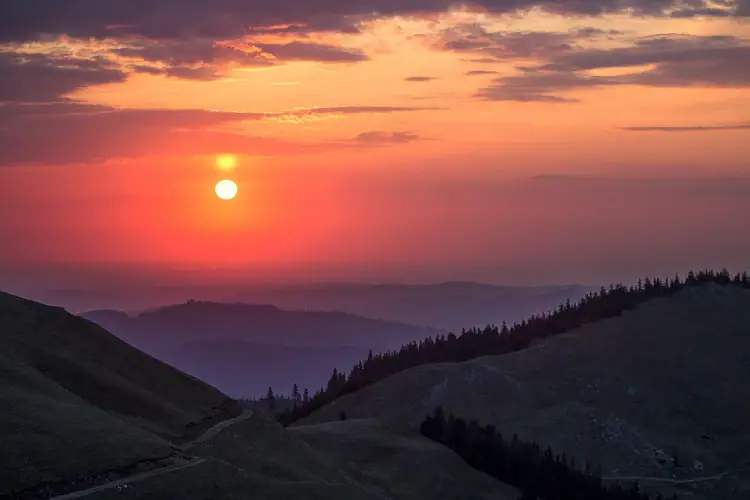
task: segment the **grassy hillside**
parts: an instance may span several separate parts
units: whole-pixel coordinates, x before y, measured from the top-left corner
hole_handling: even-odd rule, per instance
[[[728,472],[721,480],[700,481],[683,485],[699,497],[730,491],[739,483],[733,479],[747,464],[750,436],[745,417],[750,414],[750,390],[744,381],[750,377],[750,292],[737,287],[711,284],[688,287],[669,297],[651,300],[620,316],[586,325],[560,336],[538,341],[527,349],[506,355],[485,357],[462,363],[431,364],[410,369],[340,398],[303,420],[303,424],[336,421],[342,409],[351,418],[397,419],[417,425],[437,404],[458,415],[497,425],[505,435],[518,435],[574,457],[580,463],[602,464],[604,477],[651,477],[642,483],[671,490],[670,481],[694,479]],[[679,466],[672,465],[671,457],[677,455]]]
[[[285,500],[290,498],[312,500],[412,500],[416,499],[515,500],[518,493],[491,478],[468,467],[452,452],[410,431],[407,436],[372,422],[347,421],[285,430],[278,424],[260,415],[255,416],[193,449],[191,453],[204,458],[205,462],[190,468],[132,483],[127,488],[105,491],[88,496],[90,500],[122,500],[169,497],[184,500],[224,499]]]
[[[141,461],[167,457],[174,452],[170,443],[190,439],[220,420],[239,412],[237,404],[218,391],[136,350],[90,322],[59,309],[0,293],[0,408],[0,432],[3,452],[0,456],[0,496],[37,487],[41,484],[55,484],[81,480],[95,472],[120,468]]]

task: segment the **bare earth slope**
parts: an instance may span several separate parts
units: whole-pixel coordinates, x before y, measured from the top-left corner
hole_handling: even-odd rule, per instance
[[[216,422],[239,413],[239,409],[233,401],[215,389],[152,358],[123,342],[96,325],[57,308],[42,305],[0,292],[0,440],[3,452],[0,456],[0,497],[33,490],[44,484],[50,485],[83,480],[99,471],[106,471],[167,457],[175,452],[170,442],[180,442],[199,434]]]
[[[605,478],[634,477],[649,488],[686,488],[700,498],[717,498],[718,493],[734,499],[734,489],[747,488],[747,478],[740,471],[750,466],[750,428],[746,425],[750,409],[750,304],[750,293],[739,288],[708,285],[687,288],[672,297],[653,300],[621,316],[592,324],[509,355],[479,358],[468,362],[429,365],[405,371],[358,392],[343,397],[302,421],[301,425],[335,421],[342,409],[351,418],[376,418],[383,422],[407,421],[416,426],[437,404],[458,415],[496,424],[507,437],[516,432],[522,439],[533,440],[575,457],[578,463],[601,464]],[[670,458],[677,455],[679,466],[675,466]],[[721,479],[699,480],[721,474]]]

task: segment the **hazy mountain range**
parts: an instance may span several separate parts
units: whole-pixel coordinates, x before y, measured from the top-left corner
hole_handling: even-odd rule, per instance
[[[367,356],[370,349],[377,351],[394,349],[409,341],[437,334],[435,329],[332,312],[285,311],[272,306],[264,306],[190,301],[184,304],[170,306],[132,316],[116,311],[92,311],[82,316],[100,325],[132,345],[180,369],[212,384],[234,397],[263,395],[270,385],[280,392],[289,392],[294,382],[313,391],[325,383],[333,368],[346,369]]]
[[[507,286],[468,282],[449,282],[434,284],[378,284],[346,283],[273,285],[159,286],[140,287],[132,286],[102,288],[14,290],[16,294],[37,301],[66,308],[70,312],[81,313],[93,310],[109,309],[137,313],[193,300],[230,303],[271,304],[283,309],[300,310],[335,311],[451,330],[459,330],[472,325],[522,320],[532,313],[555,307],[567,298],[577,298],[599,287],[576,285],[554,286]]]
[[[373,351],[396,349],[408,342],[467,327],[516,321],[532,314],[547,311],[568,299],[577,299],[590,289],[583,287],[506,287],[473,283],[447,283],[438,285],[377,285],[343,284],[253,289],[244,290],[235,298],[255,304],[204,302],[195,300],[134,314],[111,310],[90,311],[81,315],[99,324],[132,345],[237,397],[264,394],[269,386],[280,392],[289,392],[294,382],[313,391],[325,384],[334,367],[346,370]]]

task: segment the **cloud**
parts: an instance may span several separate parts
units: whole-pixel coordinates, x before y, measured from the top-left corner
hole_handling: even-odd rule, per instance
[[[635,85],[655,87],[690,87],[745,88],[750,87],[750,65],[746,64],[750,57],[750,45],[738,38],[727,36],[693,36],[664,35],[639,39],[630,47],[607,49],[586,49],[578,48],[547,55],[544,62],[535,66],[521,66],[519,74],[495,79],[492,85],[477,92],[477,97],[493,100],[502,100],[558,102],[574,102],[575,100],[559,94],[578,89],[625,85]],[[601,76],[590,74],[592,70],[635,67],[644,67],[648,68],[614,76]]]
[[[280,113],[236,113],[199,110],[135,109],[120,109],[69,102],[58,102],[47,104],[7,104],[0,107],[0,165],[90,163],[116,158],[131,158],[152,155],[183,155],[212,154],[218,151],[233,151],[239,154],[291,155],[312,153],[335,146],[303,143],[287,140],[247,136],[238,127],[241,122],[311,116],[335,116],[368,113],[386,113],[412,111],[424,108],[392,107],[335,107],[292,110]]]
[[[577,102],[577,99],[557,95],[557,93],[588,87],[592,88],[607,85],[613,85],[617,82],[609,78],[587,76],[574,73],[540,72],[536,72],[504,77],[496,79],[491,86],[479,90],[476,95],[484,100],[503,101],[534,102],[562,103],[567,102]]]
[[[160,41],[145,39],[139,40],[126,47],[114,49],[112,52],[130,62],[129,66],[133,71],[151,74],[158,74],[185,79],[206,80],[221,78],[231,67],[269,66],[288,61],[314,61],[326,63],[335,63],[358,62],[370,60],[364,52],[325,44],[296,41],[283,44],[236,42],[218,42],[205,38]]]
[[[225,40],[266,29],[307,31],[318,30],[355,31],[359,20],[405,15],[433,14],[446,11],[454,5],[469,3],[452,0],[362,0],[354,2],[338,0],[289,0],[278,2],[244,2],[236,0],[164,0],[149,2],[135,2],[128,0],[25,0],[21,1],[5,1],[0,4],[0,41],[35,41],[44,35],[66,34],[75,38],[143,37],[161,40],[168,39],[203,37]],[[749,8],[744,0],[713,2],[705,0],[568,0],[472,0],[470,6],[496,14],[506,14],[537,7],[556,14],[594,16],[619,12],[642,16],[666,16],[686,9],[706,15],[747,15]]]
[[[410,82],[426,82],[431,81],[436,79],[435,77],[425,76],[412,76],[404,79],[405,81]]]
[[[372,131],[362,133],[351,140],[354,142],[371,145],[403,144],[416,141],[420,139],[419,135],[409,132],[393,132]]]
[[[496,74],[499,72],[492,70],[472,70],[465,73],[466,76],[476,76],[485,75]]]
[[[0,102],[41,102],[58,100],[63,96],[85,86],[121,82],[128,76],[119,69],[113,67],[104,60],[76,59],[58,59],[37,54],[22,54],[10,52],[0,52]]]
[[[639,132],[693,132],[716,131],[741,130],[750,130],[750,123],[743,123],[745,124],[723,125],[695,126],[641,126],[621,127],[621,130]]]
[[[264,44],[258,43],[253,45],[277,59],[290,61],[295,60],[337,63],[346,62],[359,62],[369,60],[369,57],[363,52],[359,50],[349,49],[323,44],[296,41],[286,44]]]
[[[570,50],[576,35],[571,33],[553,32],[508,32],[504,31],[494,32],[487,31],[483,26],[476,24],[462,24],[444,30],[435,42],[436,48],[448,51],[471,54],[479,60],[496,62],[510,60],[547,57],[557,52]]]

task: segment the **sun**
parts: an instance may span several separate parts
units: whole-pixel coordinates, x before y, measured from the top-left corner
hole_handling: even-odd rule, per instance
[[[216,184],[215,189],[216,194],[220,199],[225,200],[230,200],[236,197],[238,191],[238,187],[236,183],[230,180],[222,180]]]

